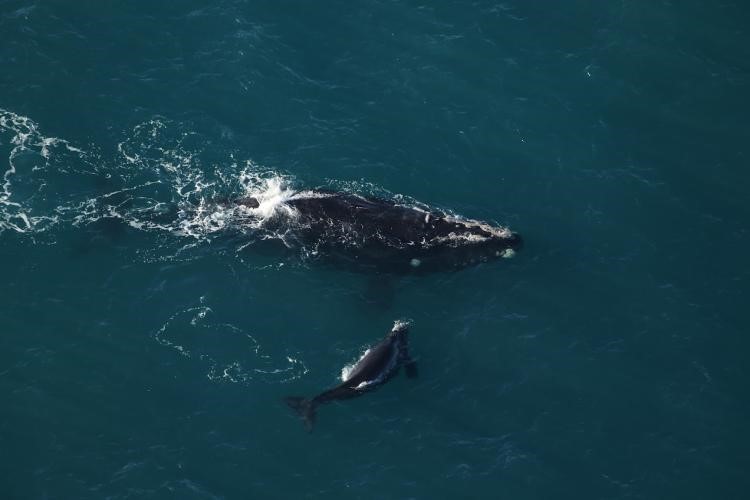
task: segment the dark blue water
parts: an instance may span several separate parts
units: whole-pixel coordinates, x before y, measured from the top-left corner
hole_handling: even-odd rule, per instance
[[[657,1],[356,2],[168,1],[0,1],[0,329],[0,497],[5,498],[658,498],[746,498],[748,485],[748,248],[750,12],[741,2]],[[517,257],[446,273],[385,277],[317,262],[296,251],[266,246],[228,221],[218,199],[311,186],[419,201],[462,215],[509,225],[526,239]],[[325,406],[311,435],[281,400],[285,395],[314,393],[336,384],[342,369],[386,332],[396,318],[412,318],[411,349],[421,365],[417,382],[400,377],[363,398]]]

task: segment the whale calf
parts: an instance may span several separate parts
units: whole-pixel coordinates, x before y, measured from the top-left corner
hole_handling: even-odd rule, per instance
[[[263,227],[282,236],[287,246],[299,246],[306,250],[308,255],[352,263],[360,267],[403,273],[425,272],[460,268],[504,257],[512,257],[522,244],[521,236],[508,228],[450,214],[426,206],[323,189],[297,191],[279,201],[269,210],[267,201],[252,197],[240,198],[234,202],[251,216],[263,214]]]
[[[348,399],[360,396],[385,383],[398,373],[400,367],[404,366],[408,377],[413,378],[417,376],[416,362],[410,357],[408,350],[408,323],[396,321],[391,331],[380,342],[366,350],[359,360],[342,377],[342,383],[311,398],[307,398],[295,396],[285,398],[285,402],[301,416],[308,432],[312,430],[315,420],[317,407],[331,401]]]

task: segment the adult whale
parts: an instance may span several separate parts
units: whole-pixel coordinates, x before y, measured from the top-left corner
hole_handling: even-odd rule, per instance
[[[295,192],[281,199],[267,200],[254,197],[240,198],[234,202],[250,215],[264,215],[263,228],[283,237],[288,246],[301,246],[309,256],[333,258],[338,261],[349,261],[360,267],[371,267],[399,273],[432,271],[458,268],[500,258],[513,256],[522,243],[520,235],[507,228],[450,214],[425,206],[337,191],[315,189]]]
[[[304,421],[306,429],[310,432],[315,421],[317,407],[330,401],[349,399],[360,396],[385,383],[398,373],[400,367],[404,365],[407,377],[412,378],[417,376],[416,362],[410,357],[408,350],[408,323],[396,321],[391,331],[377,344],[369,348],[361,357],[342,377],[342,383],[309,399],[297,396],[285,398],[285,402],[300,415]]]

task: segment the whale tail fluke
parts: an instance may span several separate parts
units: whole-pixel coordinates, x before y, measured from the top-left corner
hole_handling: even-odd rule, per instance
[[[315,411],[315,405],[313,400],[302,397],[286,397],[285,400],[286,404],[291,408],[303,419],[305,428],[308,432],[312,431],[316,416]]]

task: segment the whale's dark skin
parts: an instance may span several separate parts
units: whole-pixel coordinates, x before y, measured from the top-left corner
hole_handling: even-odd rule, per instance
[[[522,243],[521,236],[507,229],[482,222],[453,216],[436,210],[404,205],[394,201],[348,193],[325,190],[310,190],[297,193],[284,202],[292,214],[287,221],[277,220],[277,224],[287,224],[295,241],[306,248],[314,250],[316,256],[333,258],[384,271],[408,273],[454,269],[513,255]],[[235,202],[251,209],[260,206],[256,198],[243,198]]]
[[[380,342],[369,349],[356,363],[342,383],[309,399],[302,397],[285,397],[285,402],[303,418],[307,430],[311,431],[315,420],[316,408],[321,405],[332,401],[349,399],[360,396],[372,390],[385,383],[398,373],[399,369],[404,365],[408,378],[414,378],[417,374],[416,362],[410,356],[408,350],[408,326],[403,323],[397,322],[391,331]]]

